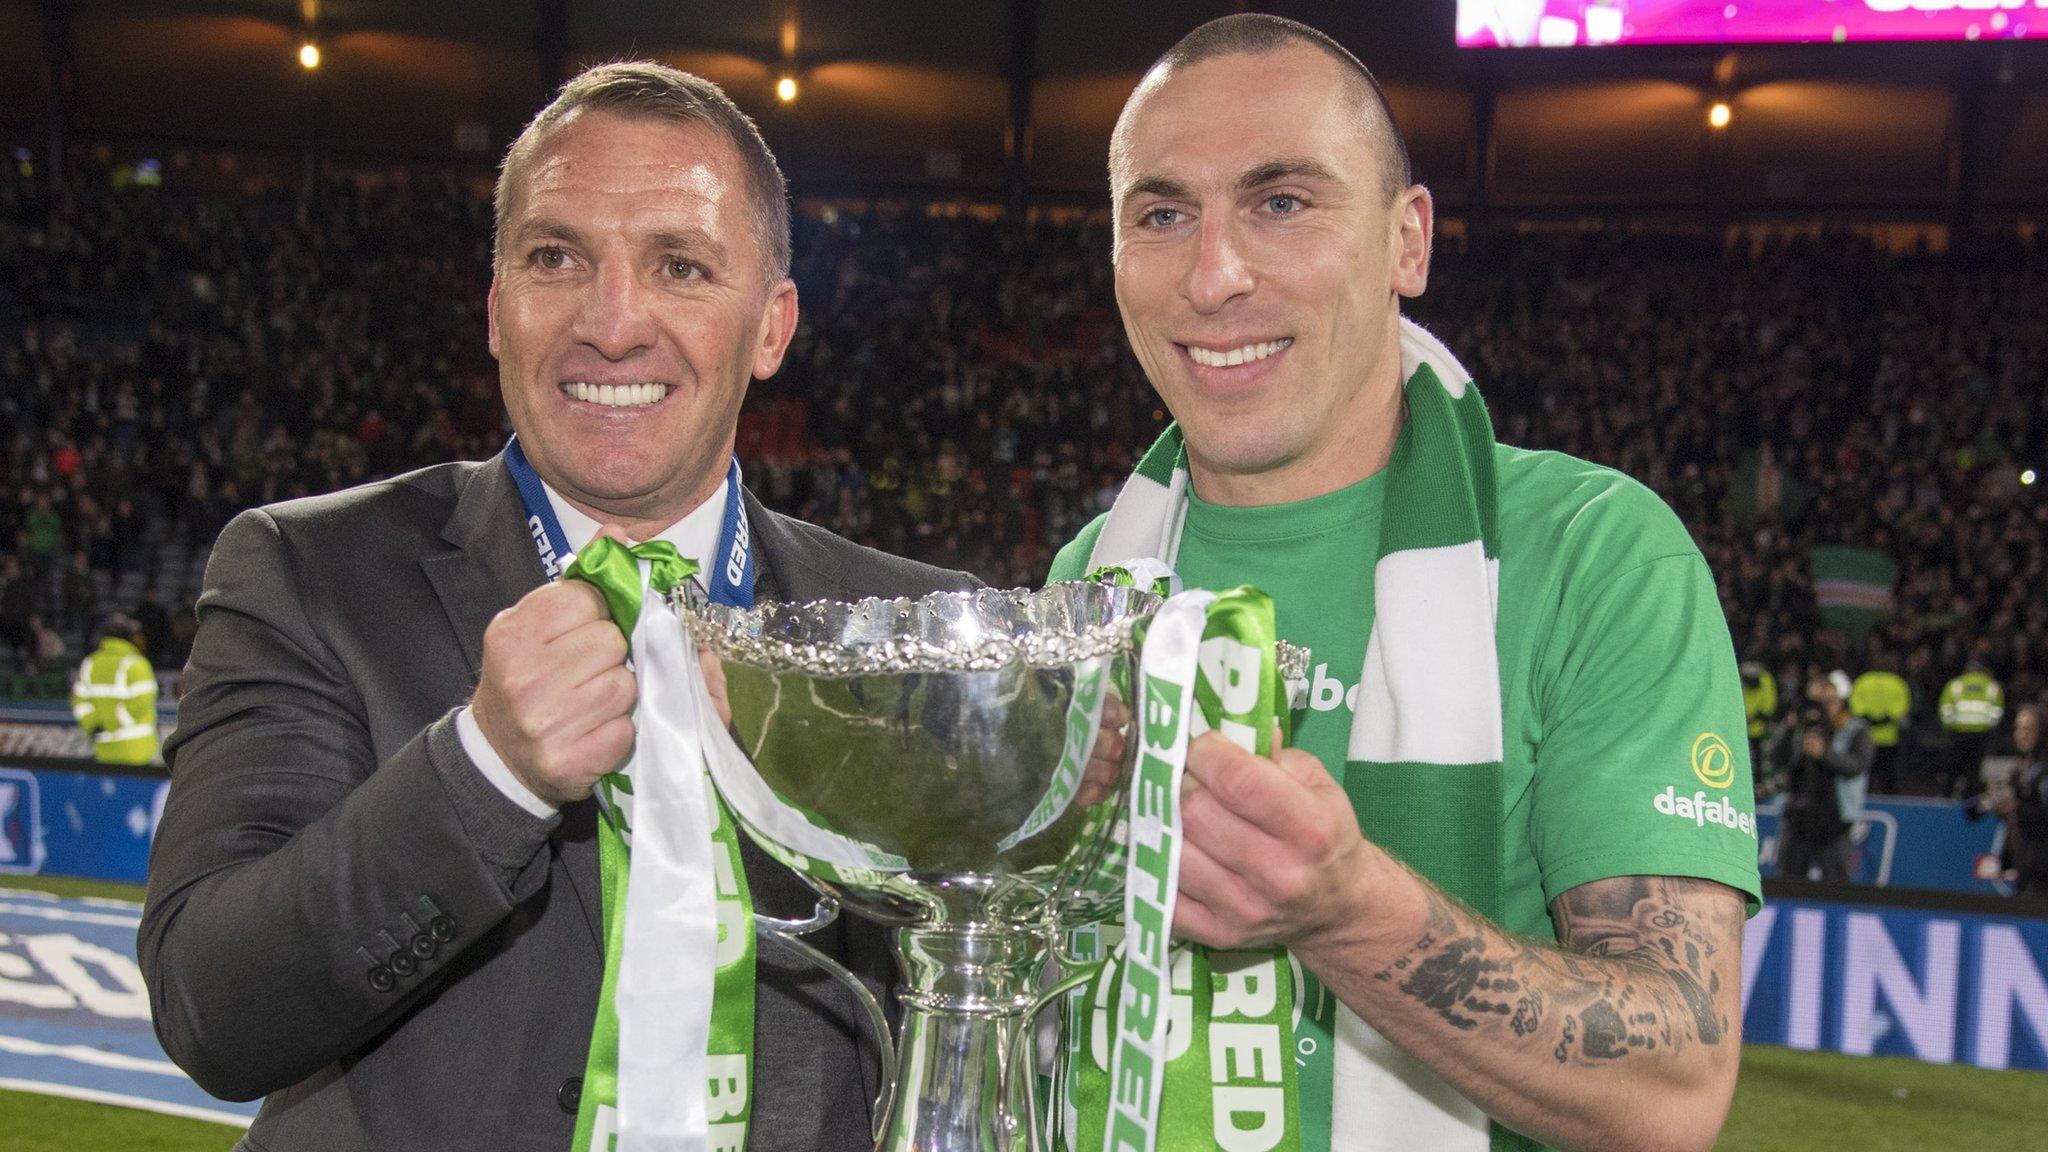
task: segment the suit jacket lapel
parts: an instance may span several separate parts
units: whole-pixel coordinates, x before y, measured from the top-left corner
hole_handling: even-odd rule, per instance
[[[527,517],[501,455],[474,470],[461,492],[442,536],[457,549],[421,559],[421,565],[444,606],[474,678],[480,671],[482,634],[493,616],[545,582],[545,574],[530,536],[521,528]]]
[[[821,549],[808,547],[786,521],[767,510],[749,489],[742,488],[742,506],[748,521],[755,552],[757,601],[803,601],[841,597],[845,591],[836,560]]]
[[[421,559],[421,564],[453,626],[473,680],[480,674],[482,636],[492,617],[547,581],[526,522],[527,514],[501,455],[471,472],[442,534],[455,549]],[[597,947],[603,948],[601,879],[598,859],[595,802],[587,799],[565,807],[561,823],[550,838]]]

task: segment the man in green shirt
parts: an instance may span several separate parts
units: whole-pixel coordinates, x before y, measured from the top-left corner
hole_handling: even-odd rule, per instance
[[[1116,293],[1131,346],[1176,422],[1184,445],[1170,473],[1134,477],[1114,510],[1060,552],[1053,580],[1132,557],[1114,523],[1137,487],[1171,516],[1160,555],[1191,588],[1255,584],[1275,598],[1279,637],[1312,649],[1307,697],[1289,749],[1265,760],[1212,733],[1189,748],[1177,935],[1219,949],[1284,945],[1304,977],[1295,1045],[1300,1149],[1710,1147],[1727,1112],[1739,1059],[1741,922],[1759,904],[1755,826],[1740,681],[1712,578],[1681,523],[1651,492],[1616,472],[1559,455],[1494,445],[1475,404],[1456,409],[1463,443],[1484,443],[1483,458],[1465,461],[1486,544],[1478,626],[1492,635],[1471,665],[1469,579],[1434,602],[1414,573],[1478,543],[1430,549],[1414,493],[1390,492],[1422,441],[1418,386],[1462,399],[1471,388],[1441,345],[1400,319],[1399,300],[1426,287],[1434,216],[1370,74],[1334,41],[1291,21],[1249,14],[1205,24],[1161,58],[1125,107],[1111,145]],[[1398,730],[1413,695],[1466,693],[1485,706],[1469,714],[1499,731],[1491,753],[1434,755],[1470,732]],[[1394,668],[1395,635],[1441,639],[1442,660]],[[1400,575],[1399,612],[1388,611],[1388,573]],[[1390,794],[1423,798],[1387,816]]]

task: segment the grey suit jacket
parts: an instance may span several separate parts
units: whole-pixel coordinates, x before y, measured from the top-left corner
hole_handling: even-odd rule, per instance
[[[586,800],[542,821],[501,795],[464,755],[452,719],[477,682],[484,625],[545,579],[512,480],[501,461],[437,466],[373,485],[243,513],[222,532],[208,568],[178,728],[166,747],[173,782],[153,852],[139,951],[161,1043],[209,1093],[265,1102],[242,1147],[277,1152],[408,1149],[561,1152],[568,1149],[603,963],[595,803]],[[875,1072],[851,998],[827,976],[763,949],[758,970],[756,1064],[751,1149],[865,1152]],[[973,578],[881,554],[765,509],[745,494],[762,600],[894,596],[970,586]],[[804,916],[812,900],[793,876],[744,843],[745,866],[757,908],[767,915]],[[874,980],[893,979],[880,929],[849,919],[813,940]]]

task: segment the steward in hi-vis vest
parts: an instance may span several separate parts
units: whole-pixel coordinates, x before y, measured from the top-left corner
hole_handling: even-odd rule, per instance
[[[1954,734],[1981,735],[1991,732],[2003,717],[2004,701],[2002,686],[1986,670],[1974,667],[1953,679],[1945,686],[1939,701],[1939,710],[1943,727]]]
[[[1761,744],[1778,712],[1779,706],[1779,693],[1776,678],[1758,661],[1744,661],[1738,666],[1747,721],[1747,736],[1751,751],[1751,762],[1753,766],[1760,763]]]
[[[1948,751],[1941,774],[1940,787],[1943,794],[1958,795],[1973,788],[1977,781],[1990,736],[2004,715],[2004,696],[2002,687],[1981,661],[1973,659],[1962,674],[1948,682],[1940,695],[1938,705],[1941,724],[1949,738]]]
[[[1896,789],[1897,761],[1902,723],[1908,715],[1911,704],[1911,692],[1908,684],[1885,654],[1878,654],[1873,661],[1873,667],[1856,678],[1848,701],[1851,713],[1866,720],[1869,724],[1876,755],[1871,774],[1871,790],[1880,794],[1892,794]]]
[[[73,688],[72,707],[74,716],[93,741],[94,759],[101,763],[134,765],[149,764],[158,756],[157,687],[153,668],[141,649],[140,627],[129,617],[116,615],[107,622],[100,646],[81,663]]]

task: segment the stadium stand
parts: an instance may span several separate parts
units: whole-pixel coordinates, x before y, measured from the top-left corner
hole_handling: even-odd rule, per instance
[[[1504,440],[1612,464],[1643,480],[1680,512],[1716,570],[1739,652],[1777,671],[1786,697],[1809,669],[1864,669],[1878,650],[1900,656],[1924,736],[1942,685],[1974,656],[1989,664],[2014,702],[2040,699],[2048,671],[2048,501],[2021,479],[2048,457],[2048,253],[2039,234],[1994,236],[1950,253],[1863,234],[1756,230],[1709,236],[1575,228],[1507,234],[1477,252],[1444,238],[1431,291],[1413,310],[1475,365]],[[420,170],[329,177],[309,202],[285,187],[246,187],[236,196],[134,182],[132,168],[74,166],[59,195],[21,164],[0,173],[0,562],[0,661],[29,674],[56,643],[74,661],[97,613],[120,608],[155,622],[160,667],[179,666],[209,542],[235,511],[452,458],[489,456],[505,438],[482,316],[491,230],[487,188]],[[740,449],[751,483],[771,505],[889,550],[970,570],[999,585],[1037,582],[1057,545],[1101,508],[1163,417],[1122,339],[1110,286],[1108,225],[1083,213],[1052,214],[1018,230],[971,211],[811,205],[798,214],[796,250],[804,323],[781,374],[752,390]],[[1828,626],[1816,598],[1809,550],[1833,543],[1878,549],[1897,567],[1893,609],[1867,637]],[[29,616],[57,624],[52,638],[31,632]],[[1902,787],[1931,787],[1928,773],[1907,771]]]

